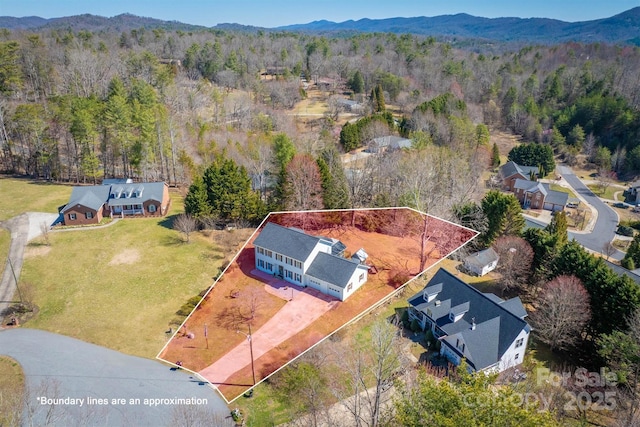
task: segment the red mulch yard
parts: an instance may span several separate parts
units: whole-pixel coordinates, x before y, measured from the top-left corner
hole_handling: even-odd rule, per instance
[[[195,372],[204,371],[232,350],[235,354],[227,357],[237,362],[235,373],[215,385],[229,402],[247,391],[253,384],[250,356],[246,336],[250,322],[253,335],[256,382],[261,381],[315,344],[378,303],[420,272],[422,246],[425,254],[425,269],[464,244],[475,236],[475,232],[432,217],[426,217],[411,210],[399,209],[272,214],[267,221],[299,228],[310,234],[337,238],[347,246],[347,256],[362,248],[368,253],[367,264],[376,266],[377,274],[369,274],[367,282],[344,302],[328,302],[330,297],[305,302],[295,298],[290,302],[265,290],[265,282],[253,277],[251,273],[255,268],[252,238],[214,287],[160,354],[159,358],[173,363],[180,360],[185,368]],[[309,325],[298,331],[292,317],[299,313],[304,314],[305,306],[295,305],[298,301],[324,313]],[[273,316],[291,325],[289,337],[278,328],[278,332],[261,329]],[[259,347],[268,338],[278,338],[280,342],[261,352]],[[420,236],[424,233],[427,237],[424,244]],[[290,304],[286,310],[281,310],[286,304]],[[207,338],[203,335],[206,324]]]

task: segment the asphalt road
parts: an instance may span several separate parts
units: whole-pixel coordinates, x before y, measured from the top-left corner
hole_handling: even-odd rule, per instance
[[[194,425],[188,421],[196,415],[202,423],[207,413],[207,426],[232,426],[229,410],[220,396],[209,386],[181,370],[174,370],[156,361],[127,355],[75,339],[39,330],[23,328],[0,330],[0,354],[8,355],[20,363],[26,376],[30,392],[26,397],[23,425],[86,426],[147,426]],[[145,399],[166,399],[156,405],[145,403]],[[176,400],[189,398],[198,404],[190,405]],[[67,399],[50,405],[50,400],[43,403],[43,399]],[[50,417],[47,424],[47,410]],[[88,398],[96,399],[89,403]],[[113,399],[125,399],[114,402]]]
[[[598,216],[594,227],[592,233],[573,233],[569,232],[569,237],[574,239],[585,247],[595,252],[602,253],[604,244],[613,241],[618,222],[617,214],[599,198],[566,166],[558,166],[558,171],[571,187],[585,199],[587,203],[594,207],[598,211]],[[610,257],[620,261],[624,256],[623,252],[618,250]]]

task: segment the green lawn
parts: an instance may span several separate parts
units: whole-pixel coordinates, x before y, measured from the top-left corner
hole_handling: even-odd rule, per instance
[[[606,189],[605,192],[601,192],[600,186],[596,184],[588,184],[587,187],[595,194],[599,197],[612,200],[618,200],[614,197],[615,193],[623,191],[623,189],[618,187],[609,185]],[[623,201],[622,193],[620,196],[620,201]]]
[[[570,198],[577,198],[577,196],[572,190],[557,184],[551,183],[549,187],[552,191],[553,190],[561,192],[568,193]]]
[[[49,212],[54,213],[58,211],[58,207],[68,202],[73,187],[69,185],[64,185],[13,178],[0,177],[0,193],[3,197],[3,201],[0,205],[0,221],[8,219],[25,212]]]
[[[42,329],[70,336],[130,354],[146,357],[155,357],[167,340],[168,323],[176,317],[175,312],[190,298],[211,285],[222,256],[208,240],[201,235],[193,236],[190,244],[183,243],[178,233],[167,226],[168,218],[124,219],[106,228],[50,233],[51,249],[35,243],[29,246],[21,278],[23,293],[32,294],[33,301],[40,309],[38,315],[23,326]],[[170,215],[178,214],[183,204],[177,194],[171,194],[173,201]]]
[[[0,426],[5,426],[20,425],[19,420],[22,414],[22,406],[24,398],[24,391],[25,377],[21,366],[13,359],[6,356],[0,356]]]

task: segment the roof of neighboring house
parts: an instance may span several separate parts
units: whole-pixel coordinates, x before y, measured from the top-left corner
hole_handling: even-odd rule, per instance
[[[109,179],[103,179],[102,184],[103,185],[124,184],[129,184],[134,182],[131,178],[111,178]]]
[[[499,259],[498,254],[491,248],[489,248],[472,254],[464,259],[464,264],[471,265],[482,268],[487,265],[491,264]]]
[[[428,309],[436,324],[448,336],[443,339],[456,351],[464,356],[472,367],[477,370],[481,370],[491,366],[498,362],[523,329],[529,331],[530,327],[522,318],[522,312],[526,313],[519,299],[504,301],[497,297],[489,297],[459,279],[454,275],[446,270],[440,269],[426,286],[424,290],[419,292],[408,300],[413,307],[426,314]],[[452,307],[458,307],[468,302],[468,310],[458,322],[454,322],[448,317]],[[430,302],[424,299],[424,295],[429,293],[429,287],[441,286],[441,290],[435,299]],[[465,344],[464,353],[455,347],[457,336],[461,336]]]
[[[120,206],[136,204],[141,204],[149,200],[153,200],[161,202],[163,199],[165,183],[163,182],[152,182],[148,183],[115,184],[111,186],[110,197],[115,196],[109,199],[108,206]],[[122,194],[128,195],[126,198],[118,197]],[[136,196],[136,191],[140,191],[139,196]]]
[[[306,261],[318,243],[322,241],[330,246],[331,242],[322,238],[309,235],[300,230],[284,227],[274,223],[268,222],[254,241],[254,246],[258,246],[278,253],[300,261]]]
[[[331,255],[326,253],[320,252],[316,256],[305,274],[340,287],[345,288],[348,284],[355,271],[361,265],[356,262],[344,258]]]
[[[529,177],[531,172],[537,175],[539,172],[539,168],[534,166],[525,166],[519,165],[513,161],[509,161],[500,167],[500,173],[504,179],[511,177],[516,174],[520,174],[525,177]]]
[[[514,189],[522,189],[528,192],[534,193],[539,191],[545,196],[547,195],[549,190],[543,184],[536,181],[533,181],[517,178],[514,184]]]
[[[395,149],[402,148],[411,148],[413,142],[409,139],[403,138],[398,136],[394,136],[390,135],[390,136],[379,137],[372,140],[372,143],[377,147],[387,147]]]
[[[556,205],[565,206],[567,203],[569,198],[569,194],[567,193],[553,190],[549,190],[546,198],[545,199],[545,203],[550,203]]]
[[[109,186],[104,186],[101,185],[97,186],[81,186],[73,187],[71,196],[69,201],[65,207],[60,211],[63,213],[78,205],[84,206],[96,211],[102,207],[106,202],[109,196]]]

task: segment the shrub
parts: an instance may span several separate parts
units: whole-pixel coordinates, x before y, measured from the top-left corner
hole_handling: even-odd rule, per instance
[[[633,230],[634,229],[628,226],[620,225],[619,225],[617,230],[616,233],[622,235],[622,236],[633,237],[634,233]]]

